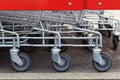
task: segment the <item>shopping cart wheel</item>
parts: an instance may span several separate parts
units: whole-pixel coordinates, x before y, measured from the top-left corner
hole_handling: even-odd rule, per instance
[[[111,67],[112,63],[110,57],[104,54],[102,54],[102,58],[104,59],[105,64],[103,65],[101,65],[93,60],[93,65],[96,70],[100,72],[105,72],[106,71]]]
[[[68,48],[68,46],[64,46],[60,47],[61,52],[60,50],[61,53],[66,51]],[[66,40],[63,40],[62,38],[61,43],[63,44],[67,44]],[[49,44],[54,44],[54,40],[49,40]],[[52,48],[51,46],[50,49]]]
[[[35,49],[35,47],[31,46],[23,46],[23,50],[27,52],[33,52]],[[30,40],[27,41],[28,44],[32,44],[32,41]]]
[[[62,64],[59,64],[53,61],[53,67],[56,71],[60,72],[64,72],[68,70],[70,67],[71,63],[70,56],[66,54],[61,54],[60,56],[62,60]]]
[[[19,65],[12,61],[11,62],[12,66],[16,71],[21,72],[28,70],[28,69],[30,65],[31,61],[29,56],[23,53],[20,53],[19,56],[21,59],[23,63],[23,65]]]
[[[113,49],[116,50],[118,46],[118,42],[119,42],[118,36],[113,35],[112,39],[113,45]]]

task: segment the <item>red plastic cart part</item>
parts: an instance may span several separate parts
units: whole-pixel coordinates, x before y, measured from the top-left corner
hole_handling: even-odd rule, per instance
[[[80,10],[84,8],[84,0],[1,0],[0,3],[0,10]]]
[[[120,0],[1,0],[0,3],[0,10],[79,10],[86,9],[90,10],[92,9],[96,10],[105,9],[120,9]]]
[[[95,10],[103,10],[107,9],[112,10],[119,10],[120,8],[120,0],[87,0],[87,9],[92,10],[90,9]]]

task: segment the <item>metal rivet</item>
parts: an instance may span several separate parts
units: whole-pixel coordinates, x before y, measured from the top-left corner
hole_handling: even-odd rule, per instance
[[[68,2],[68,5],[71,6],[72,6],[72,2]]]
[[[102,2],[98,2],[98,5],[101,6],[102,4]]]

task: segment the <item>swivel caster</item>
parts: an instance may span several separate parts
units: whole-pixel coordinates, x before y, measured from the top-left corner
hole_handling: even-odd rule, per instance
[[[93,66],[96,70],[100,72],[104,72],[110,69],[110,68],[112,64],[110,57],[104,54],[102,54],[102,57],[105,63],[102,65],[101,65],[95,61],[93,59]]]
[[[16,64],[15,62],[11,61],[12,66],[15,70],[19,72],[23,72],[27,70],[28,70],[28,69],[30,65],[31,61],[29,56],[23,53],[20,53],[19,56],[21,59],[23,63],[22,65]]]
[[[56,71],[60,72],[64,72],[68,70],[70,68],[71,64],[70,57],[66,54],[62,54],[60,55],[62,62],[62,64],[59,64],[55,62],[53,62],[53,67]]]
[[[119,42],[118,36],[113,35],[112,39],[113,45],[113,49],[116,50],[118,46],[118,42]]]

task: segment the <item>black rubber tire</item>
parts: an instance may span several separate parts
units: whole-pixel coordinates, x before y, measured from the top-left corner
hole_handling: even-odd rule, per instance
[[[105,60],[105,64],[103,65],[101,65],[93,60],[93,66],[97,71],[101,72],[105,72],[111,68],[112,63],[111,59],[108,55],[102,54],[102,58]]]
[[[69,55],[65,54],[61,54],[60,56],[63,62],[63,65],[59,65],[59,64],[53,61],[53,67],[56,71],[61,72],[65,72],[70,68],[71,64],[71,60]]]
[[[28,70],[28,69],[30,66],[31,61],[29,56],[23,53],[20,53],[19,56],[23,62],[23,65],[19,65],[12,61],[11,62],[12,66],[15,70],[19,72],[23,72],[27,70]]]
[[[35,49],[35,47],[31,46],[24,46],[22,47],[25,52],[33,52]],[[30,44],[33,42],[30,40],[28,40],[27,43]]]
[[[113,49],[116,50],[117,49],[119,41],[118,36],[114,36],[112,37]]]
[[[68,48],[68,46],[62,46],[61,48],[60,46],[60,51],[61,49],[60,53],[65,52]],[[63,40],[62,38],[61,43],[63,44],[67,44],[66,40]],[[54,40],[49,40],[49,44],[54,44]],[[52,48],[51,46],[50,49]]]

